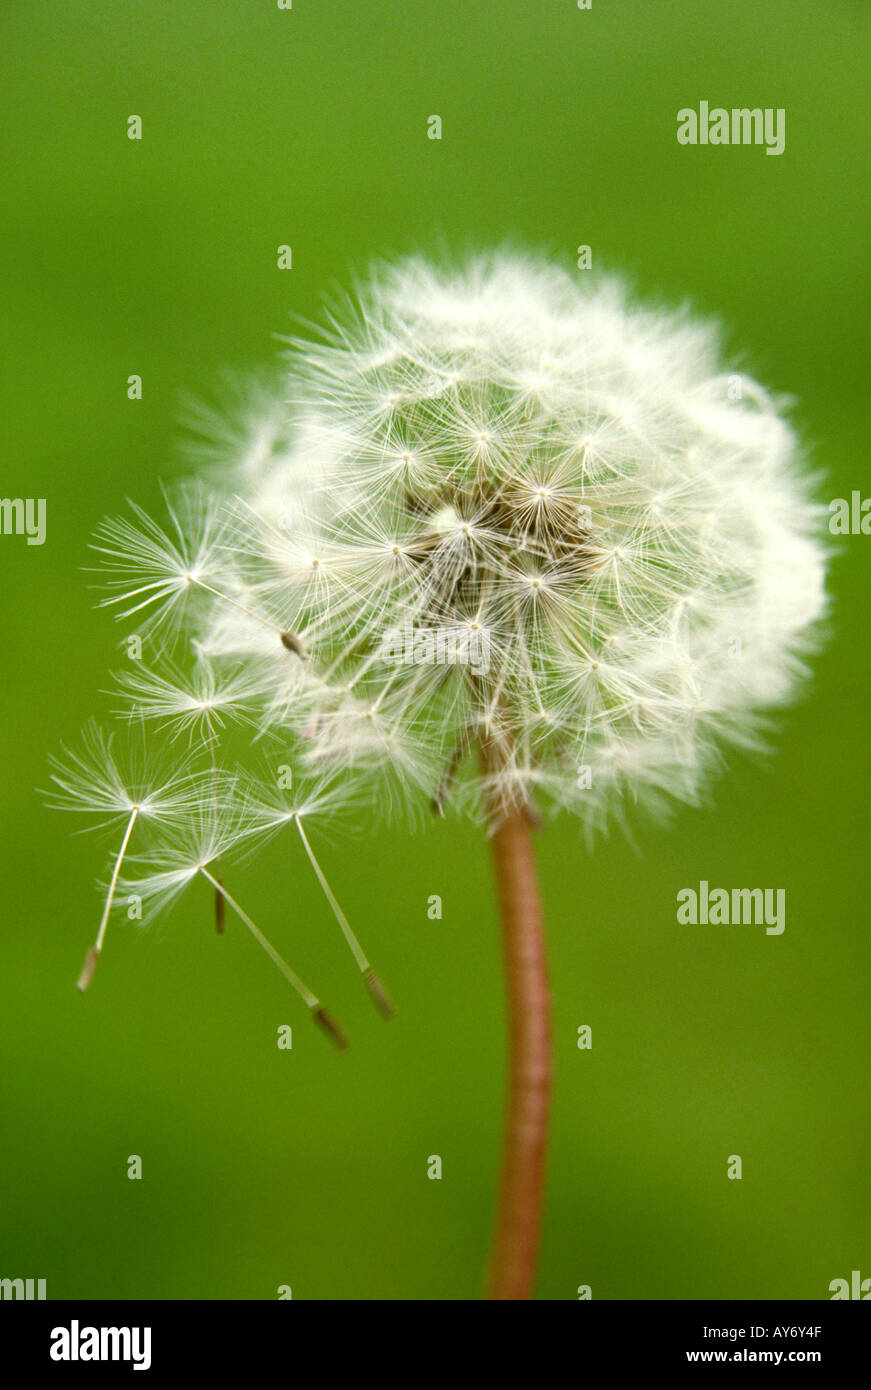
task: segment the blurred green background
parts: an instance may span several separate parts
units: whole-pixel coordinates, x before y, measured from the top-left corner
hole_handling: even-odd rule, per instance
[[[273,1298],[282,1283],[304,1299],[468,1299],[481,1292],[499,1153],[504,1067],[500,957],[486,846],[473,828],[453,823],[406,834],[360,827],[316,847],[401,1009],[389,1027],[373,1015],[310,874],[275,855],[238,876],[239,893],[346,1021],[354,1046],[338,1058],[241,928],[215,938],[207,893],[192,892],[171,919],[143,936],[117,925],[91,993],[73,987],[100,908],[91,883],[108,848],[39,804],[47,754],[106,706],[107,670],[118,665],[119,630],[95,610],[86,574],[88,533],[130,495],[149,508],[185,466],[176,449],[180,394],[210,391],[222,366],[251,369],[272,361],[274,337],[377,255],[513,243],[544,248],[572,268],[578,243],[652,292],[721,316],[744,367],[794,397],[826,499],[871,487],[868,468],[867,85],[869,6],[856,0],[595,2],[588,13],[569,0],[295,0],[290,12],[267,0],[145,0],[134,6],[88,0],[6,0],[0,21],[2,55],[3,495],[47,498],[48,538],[42,549],[2,536],[4,678],[0,698],[3,872],[0,1277],[46,1277],[49,1297]],[[539,1297],[571,1300],[582,1283],[598,1298],[826,1298],[831,1279],[871,1269],[868,1175],[869,1090],[867,768],[869,538],[847,537],[832,567],[831,637],[802,703],[779,721],[774,756],[762,764],[733,759],[708,811],[680,811],[670,829],[639,825],[634,849],[619,835],[587,853],[577,826],[557,823],[539,840],[555,995],[557,1086]],[[700,102],[786,107],[787,149],[778,159],[758,148],[680,148],[675,139],[677,109]],[[675,891],[699,882],[787,887],[787,931],[676,926]],[[294,1026],[294,1050],[276,1049],[278,1025]],[[143,1181],[127,1180],[127,1155],[143,1156]],[[444,897],[443,921],[427,920],[428,895]],[[279,244],[293,245],[293,270],[276,269]],[[427,116],[443,117],[443,141],[426,139]],[[142,402],[126,399],[129,374],[144,378]],[[743,1156],[743,1180],[726,1179],[728,1155]],[[127,115],[142,116],[144,139],[127,140]],[[426,1179],[428,1155],[442,1156],[443,1181]],[[593,1026],[593,1051],[575,1046],[582,1023]]]

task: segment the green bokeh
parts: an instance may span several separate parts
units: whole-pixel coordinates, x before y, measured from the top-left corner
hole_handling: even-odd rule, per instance
[[[282,981],[239,930],[213,936],[207,896],[190,895],[171,920],[141,937],[117,928],[93,990],[83,998],[72,987],[99,908],[91,883],[105,849],[38,803],[47,753],[102,708],[119,634],[93,607],[84,567],[91,528],[131,496],[149,507],[183,466],[174,450],[181,393],[209,391],[221,367],[252,368],[271,361],[273,338],[378,255],[512,243],[543,247],[571,268],[578,243],[591,243],[596,261],[628,272],[640,289],[720,315],[744,366],[790,394],[828,498],[871,487],[867,462],[867,5],[855,0],[596,1],[588,13],[566,0],[299,0],[285,13],[271,0],[7,1],[2,11],[2,222],[6,279],[0,393],[6,438],[2,494],[47,497],[49,538],[41,550],[3,536],[2,826],[0,1276],[45,1276],[50,1297],[271,1298],[287,1282],[297,1298],[470,1299],[479,1294],[497,1172],[504,1072],[500,962],[486,848],[473,828],[451,823],[400,833],[361,826],[318,846],[402,1012],[390,1027],[373,1016],[309,873],[276,853],[240,874],[240,891],[348,1023],[354,1047],[340,1059],[312,1029]],[[774,756],[764,764],[732,759],[709,808],[586,850],[576,825],[557,823],[539,841],[556,1001],[557,1086],[540,1296],[563,1300],[588,1282],[595,1298],[826,1298],[831,1279],[871,1267],[868,1166],[867,722],[869,653],[865,583],[871,539],[849,537],[833,565],[831,637],[802,703],[779,720]],[[698,882],[787,887],[787,932],[675,926],[675,891]],[[787,149],[678,147],[675,111],[698,102],[786,107]],[[277,1051],[276,1028],[294,1024],[294,1051]],[[144,400],[126,400],[128,374],[143,375]],[[294,270],[276,269],[276,246],[293,245]],[[576,1049],[578,1024],[593,1025],[593,1052]],[[743,1155],[743,1181],[726,1180],[726,1157]],[[128,114],[143,116],[144,140],[126,139]],[[430,893],[444,896],[444,920],[427,920]],[[442,142],[425,138],[429,114],[443,116]],[[426,1180],[431,1153],[443,1156],[444,1180]],[[131,1153],[143,1155],[143,1181],[125,1177]]]

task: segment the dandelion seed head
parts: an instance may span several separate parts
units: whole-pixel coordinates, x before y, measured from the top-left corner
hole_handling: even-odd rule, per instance
[[[483,800],[503,809],[530,801],[601,826],[627,801],[659,809],[671,799],[695,800],[723,745],[759,746],[766,708],[791,698],[824,611],[825,546],[798,444],[779,402],[744,375],[739,400],[731,400],[715,331],[685,314],[636,305],[617,280],[577,278],[536,259],[496,254],[447,271],[413,260],[377,271],[354,299],[336,307],[320,342],[293,342],[276,396],[246,399],[244,428],[230,433],[221,486],[199,491],[198,516],[161,531],[139,512],[129,527],[107,522],[97,537],[117,587],[109,598],[131,616],[144,607],[188,624],[216,684],[265,678],[238,698],[257,704],[259,729],[296,739],[303,764],[403,812],[418,799],[480,812],[481,777],[447,774],[477,742],[499,752],[488,764]],[[144,675],[123,682],[133,703],[188,728],[220,717],[220,708]],[[385,633],[412,633],[399,656],[384,657]]]

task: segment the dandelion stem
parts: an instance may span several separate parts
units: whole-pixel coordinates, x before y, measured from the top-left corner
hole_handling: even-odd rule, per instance
[[[376,1006],[385,1018],[392,1018],[396,1012],[382,982],[373,969],[337,900],[313,851],[299,818],[295,817],[295,822],[307,855],[321,887],[339,926],[363,976],[367,988]]]
[[[132,810],[114,866],[95,943],[88,953],[77,983],[77,988],[83,992],[91,983],[103,946],[120,871],[139,812],[138,806]]]
[[[551,1049],[551,1006],[547,970],[543,920],[531,836],[531,823],[524,807],[513,809],[507,816],[491,805],[489,809],[492,832],[490,839],[501,915],[508,1018],[509,1074],[501,1185],[487,1294],[489,1300],[523,1300],[532,1297],[542,1215],[552,1068]]]

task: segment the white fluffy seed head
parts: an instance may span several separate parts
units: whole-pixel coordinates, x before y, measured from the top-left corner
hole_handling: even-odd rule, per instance
[[[202,605],[189,609],[201,649],[213,663],[275,663],[262,698],[262,724],[282,735],[296,734],[308,764],[357,790],[362,782],[390,806],[420,796],[474,811],[482,802],[474,750],[484,747],[491,813],[531,801],[544,808],[573,810],[592,826],[604,824],[626,798],[658,806],[671,798],[694,799],[721,740],[754,745],[763,708],[788,699],[824,607],[822,526],[799,463],[796,440],[777,403],[748,378],[723,372],[713,329],[684,315],[636,307],[614,279],[590,285],[537,260],[498,255],[446,273],[415,260],[377,273],[355,301],[335,310],[323,342],[293,344],[277,404],[264,398],[261,421],[248,410],[251,438],[232,435],[234,459],[225,460],[226,504],[217,488],[209,494],[194,553],[179,542],[163,569],[152,529],[130,594],[152,594],[174,614],[197,572],[208,577]],[[119,561],[111,533],[103,543]]]

